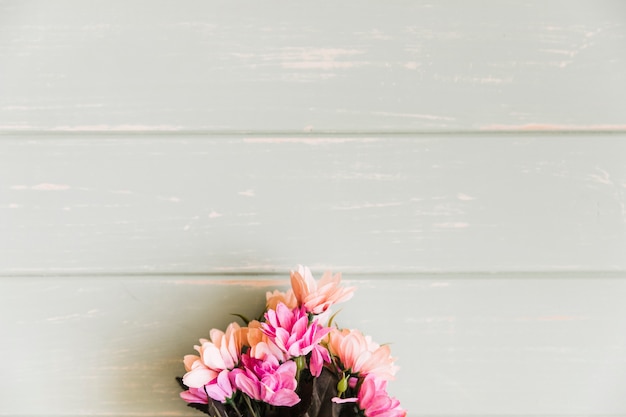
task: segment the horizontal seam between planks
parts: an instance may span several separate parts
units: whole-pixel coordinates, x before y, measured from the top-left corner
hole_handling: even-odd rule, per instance
[[[484,271],[458,272],[428,272],[420,271],[412,272],[408,271],[402,272],[342,272],[343,279],[349,281],[355,279],[375,280],[388,278],[393,279],[460,279],[500,279],[504,278],[511,279],[591,279],[589,277],[607,279],[626,279],[626,271],[605,271],[599,270],[577,271],[550,271],[539,270],[535,271]],[[135,272],[82,272],[72,271],[49,273],[43,272],[17,273],[0,272],[0,279],[5,278],[90,278],[108,277],[141,278],[179,278],[183,279],[189,277],[211,279],[221,277],[227,277],[232,278],[243,277],[247,278],[254,277],[271,280],[282,277],[288,278],[290,271],[280,272],[251,272],[247,271],[211,272]]]
[[[0,130],[0,139],[8,137],[62,137],[66,138],[91,136],[116,138],[123,137],[144,137],[148,136],[165,137],[169,136],[186,137],[282,137],[309,138],[342,137],[348,138],[353,137],[376,137],[385,136],[390,137],[457,136],[535,136],[539,134],[543,136],[575,136],[584,135],[607,136],[618,136],[626,134],[626,129],[604,130],[600,129],[596,130],[542,130],[445,130],[423,131],[331,131],[333,130],[314,132],[288,131],[215,131],[193,130],[175,130],[165,131],[161,130],[127,131],[123,130],[101,131],[80,130],[76,131],[33,130],[16,131]]]

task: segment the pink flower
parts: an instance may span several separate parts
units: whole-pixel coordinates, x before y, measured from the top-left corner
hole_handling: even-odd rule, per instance
[[[323,369],[324,364],[331,362],[330,354],[326,348],[320,345],[315,345],[311,353],[310,364],[310,370],[311,374],[315,377],[319,377]]]
[[[187,402],[190,403],[208,404],[208,397],[205,391],[203,386],[202,388],[190,388],[186,391],[180,393],[180,397]]]
[[[345,288],[340,286],[341,276],[340,272],[334,275],[330,272],[325,272],[319,282],[316,282],[308,267],[299,266],[297,272],[291,271],[291,283],[294,294],[299,306],[304,306],[307,312],[315,314],[320,314],[328,310],[328,308],[334,304],[348,300],[353,296],[354,287]]]
[[[292,406],[298,403],[300,399],[295,391],[297,387],[297,381],[295,377],[296,371],[296,365],[294,361],[290,361],[280,364],[277,358],[270,355],[262,360],[243,354],[242,361],[245,368],[232,371],[235,375],[235,383],[238,388],[254,400],[265,402],[271,405],[280,406]]]
[[[291,309],[279,302],[276,310],[268,310],[265,315],[266,322],[261,324],[264,333],[269,336],[270,340],[291,357],[304,356],[311,352],[328,333],[331,329],[320,325],[316,319],[309,324],[309,319],[304,307]]]
[[[200,339],[201,345],[193,347],[200,353],[200,356],[191,355],[187,355],[184,360],[186,368],[188,372],[183,376],[183,383],[189,387],[196,388],[200,388],[214,380],[222,370],[228,369],[232,369],[238,364],[242,346],[242,332],[240,327],[237,323],[233,322],[227,328],[225,333],[217,329],[211,329],[210,334],[211,340],[204,339]]]
[[[371,375],[364,379],[359,390],[358,397],[359,408],[364,411],[365,417],[406,417],[406,411],[400,408],[400,402],[395,398],[389,396],[386,390],[387,381],[375,377]]]
[[[359,330],[346,330],[333,329],[329,335],[328,340],[328,345],[331,353],[339,358],[343,367],[342,371],[348,371],[353,374],[357,374],[361,376],[372,374],[384,380],[392,380],[398,368],[394,364],[395,358],[392,358],[389,346],[385,345],[381,346],[372,341],[369,336],[364,336]]]
[[[211,399],[224,403],[228,400],[232,398],[233,394],[238,391],[231,380],[234,375],[231,375],[231,371],[227,370],[222,370],[219,374],[217,378],[207,385],[205,386],[206,392]]]

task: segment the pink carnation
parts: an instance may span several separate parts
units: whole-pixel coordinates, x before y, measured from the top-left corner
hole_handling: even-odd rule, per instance
[[[270,340],[291,357],[304,356],[311,352],[328,333],[332,329],[320,325],[316,319],[309,324],[309,319],[304,307],[291,309],[280,302],[275,310],[268,310],[265,316],[266,322],[261,325],[264,333],[269,336]]]
[[[243,392],[253,399],[277,406],[292,406],[301,401],[295,391],[297,387],[297,381],[295,377],[296,371],[296,362],[290,361],[280,364],[277,358],[271,355],[266,356],[264,360],[257,359],[245,354],[242,357],[243,369],[240,368],[233,371],[236,386]]]

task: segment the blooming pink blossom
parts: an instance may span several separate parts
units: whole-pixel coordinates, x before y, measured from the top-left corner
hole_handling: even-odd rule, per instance
[[[234,322],[227,327],[226,333],[216,329],[211,329],[210,334],[211,340],[204,339],[200,339],[201,346],[194,346],[201,356],[189,355],[185,357],[185,365],[187,372],[183,377],[183,382],[187,387],[199,388],[209,383],[215,379],[222,370],[228,369],[232,369],[237,365],[241,353],[242,343],[242,334],[240,326]]]
[[[359,330],[346,330],[333,329],[328,337],[328,345],[331,353],[339,358],[343,367],[342,371],[348,371],[353,374],[358,374],[362,376],[372,374],[382,379],[387,380],[393,379],[398,368],[394,364],[395,358],[392,358],[389,346],[385,345],[381,346],[372,341],[370,336],[364,336]]]
[[[406,411],[400,408],[400,403],[396,398],[390,397],[386,390],[387,381],[377,378],[372,375],[368,375],[363,381],[359,390],[358,397],[359,408],[363,411],[366,417],[406,417]]]
[[[294,294],[299,306],[304,306],[307,312],[315,314],[320,314],[328,310],[328,308],[334,304],[348,300],[353,296],[354,287],[345,288],[340,285],[341,277],[340,272],[334,275],[330,272],[325,272],[317,283],[308,267],[299,266],[297,271],[291,271],[291,283]]]
[[[236,387],[232,382],[233,376],[231,375],[231,371],[225,369],[220,372],[217,378],[207,385],[205,386],[206,394],[214,400],[224,403],[228,400],[233,397],[234,393],[237,391]]]
[[[305,356],[312,351],[328,333],[332,329],[320,325],[316,319],[309,324],[309,319],[304,307],[291,309],[279,302],[276,310],[268,310],[265,315],[266,322],[261,324],[264,333],[269,336],[270,340],[291,357]]]
[[[262,360],[243,354],[242,359],[243,367],[233,371],[236,386],[243,392],[253,399],[277,406],[292,406],[301,401],[296,393],[297,383],[295,376],[297,370],[295,362],[290,360],[282,364],[280,364],[277,358],[270,355]]]

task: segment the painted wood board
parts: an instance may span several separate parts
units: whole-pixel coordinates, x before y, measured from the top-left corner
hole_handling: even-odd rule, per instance
[[[345,281],[358,287],[353,299],[343,305],[338,320],[340,326],[358,328],[380,342],[390,342],[401,369],[389,388],[409,411],[409,415],[611,416],[626,415],[626,317],[626,280],[624,275],[583,274],[483,275],[371,275],[344,274]],[[0,347],[0,416],[74,415],[199,416],[179,399],[175,377],[183,372],[182,356],[193,352],[192,346],[213,327],[222,328],[231,320],[231,311],[255,316],[263,306],[265,290],[287,285],[286,274],[265,276],[181,276],[55,277],[3,277],[0,281],[0,322],[3,335]]]
[[[0,130],[160,131],[375,132],[498,130],[624,130],[626,126],[626,6],[622,0],[547,2],[539,0],[475,1],[350,1],[301,3],[240,1],[235,2],[93,1],[66,0],[51,2],[41,1],[0,1]]]
[[[626,139],[621,135],[513,135],[303,136],[85,135],[32,136],[27,134],[0,137],[0,274],[169,273],[269,272],[286,270],[298,262],[320,268],[330,266],[347,271],[372,272],[459,271],[623,271],[626,266]]]

